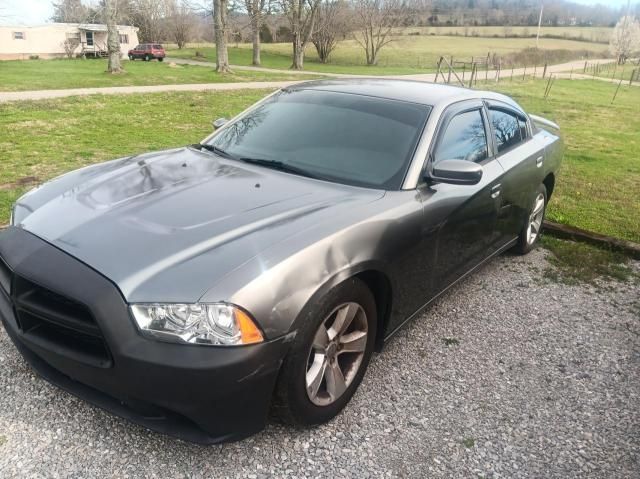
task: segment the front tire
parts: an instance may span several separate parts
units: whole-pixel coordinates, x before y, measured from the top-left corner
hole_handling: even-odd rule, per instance
[[[133,55],[129,55],[128,57],[130,61],[133,61],[134,60],[134,56]]]
[[[144,61],[148,61],[146,62],[150,61],[151,57],[149,55],[145,55],[144,60]]]
[[[163,59],[163,57],[159,57],[158,60],[159,62],[163,62],[164,57]]]
[[[274,413],[287,423],[302,426],[308,426],[327,422],[341,412],[355,392],[365,373],[373,351],[376,336],[377,314],[374,297],[368,287],[360,279],[352,278],[337,286],[316,304],[309,308],[303,317],[291,350],[285,359],[278,380],[274,401]]]
[[[544,184],[540,184],[533,196],[533,200],[525,223],[518,238],[518,242],[514,249],[519,254],[525,255],[534,248],[541,235],[546,211],[547,201],[547,191]]]

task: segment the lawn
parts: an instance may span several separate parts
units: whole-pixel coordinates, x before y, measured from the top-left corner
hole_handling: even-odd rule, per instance
[[[0,61],[0,91],[19,91],[49,89],[57,89],[144,85],[206,83],[289,80],[301,78],[287,73],[271,73],[248,71],[237,71],[232,74],[217,74],[211,67],[196,65],[171,65],[168,61],[163,62],[123,61],[125,73],[112,75],[105,72],[106,60],[56,59],[58,60],[26,60]]]
[[[210,132],[210,121],[216,117],[231,117],[269,91],[253,91],[149,94],[143,95],[75,97],[47,101],[0,104],[0,224],[7,222],[10,203],[31,185],[72,169],[95,162],[135,153],[196,142]],[[616,85],[592,80],[556,80],[547,101],[542,98],[546,83],[542,80],[490,83],[488,87],[514,95],[528,111],[556,120],[561,126],[566,145],[566,155],[549,210],[549,219],[640,243],[640,163],[637,154],[640,148],[640,87],[622,87],[614,105],[609,105]]]
[[[310,71],[340,73],[380,75],[420,73],[434,70],[439,57],[445,55],[460,60],[470,60],[472,56],[485,58],[488,53],[502,55],[512,55],[535,46],[535,38],[481,38],[420,35],[397,35],[392,42],[381,50],[378,66],[366,66],[363,49],[353,40],[340,41],[329,64],[322,64],[318,60],[315,48],[310,44],[306,49],[305,69]],[[542,38],[540,42],[540,48],[549,54],[552,61],[564,61],[584,57],[586,51],[590,58],[599,58],[606,54],[606,46],[600,44],[560,39],[552,39]],[[262,44],[262,63],[265,67],[285,69],[291,66],[291,45],[287,43]],[[169,46],[167,56],[215,61],[215,48],[210,44],[197,44],[181,50]],[[251,65],[251,45],[247,44],[230,45],[229,55],[231,64],[239,65]]]
[[[564,160],[547,216],[551,220],[610,235],[640,243],[640,159],[637,154],[640,149],[640,87],[621,86],[613,107],[611,101],[617,85],[600,81],[582,80],[556,80],[547,100],[542,99],[547,82],[543,80],[529,80],[522,82],[489,83],[488,87],[514,96],[527,111],[552,119],[560,125],[566,148]]]
[[[221,117],[229,118],[267,94],[270,90],[245,90],[220,92],[181,92],[108,96],[72,97],[57,100],[29,101],[0,104],[0,225],[7,223],[11,204],[25,191],[34,185],[73,169],[93,163],[137,153],[198,142],[212,131],[211,120]]]

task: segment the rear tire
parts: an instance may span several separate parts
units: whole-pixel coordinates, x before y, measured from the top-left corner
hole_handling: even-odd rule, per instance
[[[158,60],[159,62],[163,62],[163,58],[161,57],[159,57]]]
[[[148,61],[147,62],[151,60],[149,59],[151,59],[149,55],[145,55],[144,60],[144,61]]]
[[[303,314],[292,348],[283,363],[276,387],[273,410],[274,414],[286,423],[301,426],[308,426],[327,422],[340,413],[352,397],[364,376],[374,348],[377,320],[375,299],[369,289],[360,279],[352,278],[334,288]]]
[[[130,61],[133,61],[135,59],[133,55],[129,55],[128,57]]]
[[[519,235],[517,244],[514,248],[515,252],[522,255],[529,253],[535,247],[539,240],[542,233],[544,219],[546,211],[547,201],[547,191],[544,184],[540,184],[534,194],[531,203],[525,224]]]

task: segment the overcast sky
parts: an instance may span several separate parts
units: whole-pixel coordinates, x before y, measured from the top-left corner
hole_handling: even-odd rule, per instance
[[[18,24],[33,25],[48,22],[53,14],[52,4],[51,0],[0,0],[0,23],[9,24]],[[605,4],[613,6],[623,6],[627,4],[627,0],[572,0],[577,3],[588,4]],[[632,0],[632,5],[638,1]],[[545,0],[550,3],[553,0]]]

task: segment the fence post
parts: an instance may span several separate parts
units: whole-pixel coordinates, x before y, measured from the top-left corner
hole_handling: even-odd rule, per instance
[[[586,73],[587,67],[587,61],[585,61],[585,63],[583,73]]]
[[[615,91],[614,95],[612,99],[611,104],[613,104],[619,90],[622,83],[623,79],[621,78]]]
[[[633,69],[631,73],[629,82],[629,86],[631,86],[634,78],[634,76],[636,73],[636,69]]]
[[[546,77],[547,67],[548,66],[546,62],[545,61],[544,68],[542,78],[544,79]]]
[[[527,68],[526,64],[524,65],[523,78],[522,77],[523,81],[525,80],[526,72],[526,68]]]
[[[437,68],[436,76],[434,82],[435,83],[439,82],[438,81],[438,77],[440,73],[441,67],[442,57],[440,57],[439,61],[438,59]]]
[[[534,64],[534,70],[533,77],[535,80],[537,73],[537,64]]]

